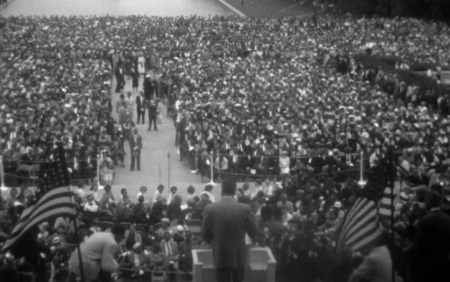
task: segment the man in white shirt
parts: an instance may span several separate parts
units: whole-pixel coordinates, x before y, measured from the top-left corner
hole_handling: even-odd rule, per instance
[[[83,200],[83,201],[86,200],[86,194],[84,190],[84,183],[80,182],[74,192],[79,196],[79,198]]]
[[[84,211],[86,212],[93,213],[97,213],[98,211],[98,206],[94,199],[92,192],[88,193],[86,198],[87,200],[87,201],[84,206]]]
[[[176,186],[172,186],[170,189],[167,199],[167,203],[170,204],[177,193],[177,188]]]
[[[164,185],[160,184],[159,186],[158,184],[157,190],[154,195],[152,199],[152,205],[158,201],[162,196],[163,198]]]
[[[144,198],[144,203],[146,202],[145,199],[145,194],[148,190],[146,186],[142,186],[140,187],[140,191],[137,195],[137,199],[139,199],[140,196],[143,196]]]
[[[212,193],[213,186],[209,184],[205,186],[204,190],[205,191],[201,193],[200,196],[203,194],[207,194],[209,196],[209,200],[213,203],[215,202],[215,198],[213,194]]]

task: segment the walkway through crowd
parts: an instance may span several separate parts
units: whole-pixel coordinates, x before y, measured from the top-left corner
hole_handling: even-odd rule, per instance
[[[197,191],[203,191],[205,183],[210,180],[204,177],[202,182],[200,175],[191,174],[189,165],[187,161],[181,162],[177,147],[175,147],[175,128],[172,118],[166,115],[166,105],[162,106],[162,124],[158,124],[158,131],[147,131],[148,125],[148,116],[145,117],[145,124],[139,124],[137,127],[142,138],[143,147],[141,155],[141,171],[130,171],[130,149],[127,141],[125,144],[125,167],[115,166],[116,175],[113,184],[113,191],[115,195],[120,195],[120,189],[126,187],[132,197],[136,196],[141,185],[146,185],[149,190],[149,196],[153,195],[156,190],[157,185],[161,183],[166,187],[169,185],[169,153],[170,155],[170,186],[174,185],[177,186],[182,196],[185,196],[186,188],[192,183]],[[112,92],[113,116],[117,121],[117,115],[115,107],[116,103],[120,98],[120,94]],[[127,80],[125,85],[124,94],[131,91],[134,102],[138,92],[133,92],[131,88],[131,80]],[[142,77],[139,82],[139,91],[142,91]],[[136,122],[136,108],[134,112],[133,122]],[[111,89],[115,90],[115,78]],[[220,189],[215,189],[217,193]],[[165,192],[168,192],[167,187]]]

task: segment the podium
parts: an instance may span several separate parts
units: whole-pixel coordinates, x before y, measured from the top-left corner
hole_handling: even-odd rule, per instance
[[[276,262],[270,249],[266,247],[252,247],[248,249],[248,256],[249,261],[245,270],[245,280],[251,282],[275,282],[275,274]],[[212,249],[192,249],[193,261],[193,282],[216,282],[216,277],[212,253]]]

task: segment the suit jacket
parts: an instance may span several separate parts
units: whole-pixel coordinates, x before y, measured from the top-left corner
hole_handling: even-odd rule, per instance
[[[375,248],[365,257],[363,261],[358,268],[354,270],[348,282],[357,282],[361,281],[374,282],[392,282],[392,261],[390,253],[386,246],[381,246],[376,248]]]
[[[186,239],[178,244],[178,252],[180,256],[179,263],[179,269],[182,271],[188,272],[192,271],[193,267],[192,246],[192,244],[187,242]]]
[[[138,134],[135,138],[135,135],[132,133],[131,133],[129,138],[129,142],[131,151],[133,151],[135,147],[138,147],[138,151],[140,151],[142,148],[142,136]]]
[[[448,281],[450,265],[449,261],[450,241],[450,217],[439,210],[435,210],[430,212],[420,220],[416,230],[412,252],[411,268],[413,281]]]
[[[145,102],[143,98],[140,95],[136,97],[136,106],[137,112],[144,112],[145,110]]]
[[[146,100],[150,100],[152,97],[154,93],[155,89],[154,83],[148,78],[146,78],[145,77],[143,86],[145,98]]]
[[[154,118],[158,117],[157,116],[157,107],[154,101],[150,101],[150,99],[147,104],[148,109],[149,111],[149,115]]]
[[[245,236],[246,234],[255,241],[258,232],[255,214],[248,205],[239,203],[230,197],[224,197],[222,200],[206,206],[203,213],[202,232],[202,237],[207,243],[212,245],[214,262],[216,268],[221,268],[230,267],[234,268],[239,267],[244,267],[246,263],[246,251]]]
[[[84,271],[85,281],[91,281],[98,278],[100,268],[106,272],[116,272],[120,266],[114,258],[114,254],[119,248],[112,233],[106,232],[99,232],[93,234],[85,241],[81,243],[80,247]],[[75,250],[72,254],[69,263],[69,270],[80,277],[79,268],[78,252]]]
[[[178,256],[178,248],[177,243],[172,240],[171,239],[168,243],[170,247],[172,253],[172,257],[174,256]],[[166,257],[170,256],[168,252],[168,250],[166,250],[166,241],[164,240],[163,239],[160,243],[161,253]]]

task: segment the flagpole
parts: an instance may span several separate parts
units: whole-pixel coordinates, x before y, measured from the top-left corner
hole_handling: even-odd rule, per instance
[[[0,155],[0,171],[1,185],[0,190],[2,191],[6,191],[8,187],[5,186],[4,179],[4,169],[3,156]]]
[[[97,155],[97,186],[99,190],[102,190],[103,188],[102,184],[101,186],[100,177],[100,168],[102,157],[102,153],[101,153]]]
[[[162,166],[158,165],[159,169],[159,184],[163,184],[161,182],[161,167]]]
[[[392,242],[392,247],[396,246],[395,245],[395,237],[394,232],[395,220],[395,216],[394,211],[395,213],[394,202],[394,198],[395,180],[395,176],[394,153],[393,155],[394,145],[390,143],[388,155],[389,153],[389,166],[388,166],[390,170],[389,177],[389,185],[391,185],[391,227],[390,234]],[[395,270],[392,264],[392,282],[396,282]]]
[[[170,182],[171,172],[170,157],[170,153],[168,153],[168,189],[170,189]]]
[[[78,255],[79,265],[80,270],[81,282],[85,282],[84,270],[83,265],[81,252],[80,245],[79,234],[77,222],[78,212],[77,210],[75,217],[74,218],[74,226],[76,245]]]
[[[213,151],[211,151],[210,164],[210,182],[208,184],[215,186],[214,179],[213,165],[214,161],[213,155]]]
[[[363,155],[363,151],[361,147],[360,158],[360,179],[358,183],[358,185],[362,188],[364,188],[367,182],[363,179],[363,157],[364,159]]]

